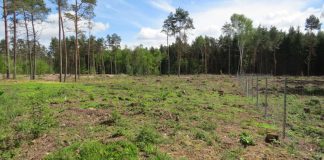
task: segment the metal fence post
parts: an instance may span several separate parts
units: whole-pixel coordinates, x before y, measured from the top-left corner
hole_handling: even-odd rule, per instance
[[[246,85],[246,95],[248,98],[249,94],[249,90],[248,77],[246,77],[246,83],[245,81]]]
[[[267,114],[268,110],[268,79],[266,76],[266,83],[265,96],[265,115],[263,116],[267,117],[268,113]]]
[[[284,87],[284,112],[283,117],[284,115],[283,120],[283,139],[285,139],[286,135],[286,129],[287,113],[287,98],[286,100],[287,94],[287,78],[285,78]]]
[[[251,91],[252,101],[254,97],[253,93],[254,95],[253,86],[253,74],[251,77]]]
[[[256,106],[259,107],[259,78],[257,75],[256,86]]]

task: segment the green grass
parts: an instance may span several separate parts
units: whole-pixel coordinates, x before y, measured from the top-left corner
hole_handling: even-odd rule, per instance
[[[139,159],[139,154],[138,150],[136,146],[130,142],[124,141],[120,141],[112,143],[107,144],[103,144],[99,142],[95,141],[84,141],[86,142],[72,144],[71,146],[62,149],[54,153],[53,153],[45,158],[47,160],[56,160],[60,159],[71,160],[81,160],[102,159],[115,160],[120,159],[135,160]]]
[[[282,106],[278,106],[283,100],[282,95],[274,93],[269,96],[269,118],[263,118],[263,108],[255,106],[255,98],[242,96],[240,87],[235,79],[224,76],[209,76],[159,77],[154,76],[142,77],[118,76],[106,78],[98,77],[90,80],[83,76],[79,83],[63,83],[36,81],[32,82],[22,81],[4,81],[0,83],[0,159],[31,159],[37,151],[30,149],[36,147],[45,147],[44,151],[38,149],[43,159],[49,151],[48,159],[88,159],[93,156],[97,159],[195,159],[209,159],[214,156],[218,159],[238,159],[250,155],[248,148],[257,147],[264,142],[265,135],[269,132],[280,134],[282,126]],[[295,158],[294,155],[298,155],[302,158],[309,158],[300,155],[319,156],[323,151],[323,141],[324,129],[318,113],[323,102],[323,97],[289,94],[287,98],[288,104],[288,114],[287,141],[279,146],[261,145],[260,152],[266,152],[276,160],[277,151],[289,158]],[[316,147],[311,152],[302,147],[300,141],[305,141],[308,145]],[[42,142],[56,146],[48,151],[46,145],[42,146],[37,142]],[[311,108],[311,114],[304,113],[305,105]],[[241,146],[240,141],[246,145],[257,144],[246,148]],[[218,94],[217,90],[224,90],[224,97]],[[260,103],[264,102],[264,95],[260,94]],[[51,137],[55,140],[47,142],[46,137]],[[260,86],[264,85],[264,81],[260,79]],[[24,158],[26,152],[31,154]],[[270,87],[276,89],[275,85]]]

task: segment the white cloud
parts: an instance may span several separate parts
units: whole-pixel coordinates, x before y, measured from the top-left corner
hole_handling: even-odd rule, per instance
[[[254,26],[262,25],[269,27],[273,25],[287,32],[290,26],[297,26],[304,27],[305,19],[311,14],[315,14],[316,16],[320,16],[320,9],[310,8],[304,9],[311,0],[280,0],[266,1],[264,0],[251,2],[251,0],[244,1],[240,1],[236,0],[221,6],[210,7],[207,11],[198,12],[193,14],[194,23],[196,27],[196,34],[219,35],[221,34],[221,28],[225,22],[230,22],[230,16],[234,13],[244,14],[246,16],[250,18],[254,21]]]
[[[286,31],[292,26],[304,28],[305,19],[311,14],[313,14],[320,17],[322,12],[324,12],[324,5],[322,0],[257,0],[224,0],[224,2],[209,5],[208,7],[197,8],[193,11],[190,11],[190,16],[194,19],[194,24],[196,29],[188,33],[189,41],[191,41],[197,36],[202,35],[206,35],[214,37],[218,37],[221,33],[221,29],[225,22],[230,22],[230,16],[234,13],[243,14],[254,21],[254,26],[263,25],[268,27],[273,25]],[[131,15],[131,19],[127,20],[130,25],[135,26],[140,29],[136,35],[129,35],[129,37],[125,37],[125,39],[131,37],[129,41],[125,43],[129,46],[142,44],[146,46],[158,46],[161,44],[166,44],[166,36],[161,32],[161,28],[157,27],[156,24],[162,24],[164,19],[155,19],[144,25],[138,22],[138,19],[150,18],[149,16],[139,13],[134,12],[133,6],[125,0],[118,0],[118,2],[128,7],[127,15]],[[50,14],[48,17],[46,22],[36,24],[36,28],[40,36],[41,43],[47,45],[49,44],[51,37],[57,37],[58,33],[57,14]],[[152,6],[162,11],[169,12],[176,10],[171,4],[171,0],[149,0],[148,3]],[[110,28],[108,23],[104,22],[94,22],[93,33],[98,35]],[[73,35],[73,23],[67,20],[66,25],[69,30],[68,35]],[[0,21],[0,38],[4,37],[3,21]],[[319,2],[323,4],[316,7],[308,7],[314,2]],[[114,9],[109,5],[105,5],[105,8],[110,9]],[[203,2],[198,1],[193,1],[198,5]],[[321,19],[323,24],[324,18],[324,14]],[[79,24],[87,23],[84,21]],[[121,17],[125,17],[123,14]]]
[[[138,35],[138,39],[143,40],[154,40],[159,39],[164,37],[164,34],[160,32],[162,31],[158,29],[146,28],[142,28],[139,33]]]
[[[160,9],[166,12],[171,12],[175,11],[175,8],[165,0],[151,0],[150,3],[150,4],[156,8]]]
[[[42,22],[41,24],[37,26],[37,30],[41,31],[40,34],[41,43],[45,45],[48,45],[52,37],[58,37],[58,14],[50,14],[47,19],[46,22]],[[92,21],[93,25],[92,32],[94,34],[102,32],[107,30],[108,28],[109,30],[109,25],[108,23],[96,22]],[[67,36],[71,35],[75,35],[73,34],[74,28],[74,24],[72,21],[65,19],[64,22],[66,33]],[[80,28],[82,31],[87,31],[87,27],[88,21],[84,20],[82,20],[79,22]]]
[[[42,45],[48,46],[50,43],[52,37],[58,37],[58,14],[49,14],[45,22],[35,22],[35,29],[39,40]],[[96,22],[92,21],[93,25],[92,33],[96,34],[105,31],[110,28],[109,27],[109,23]],[[73,22],[68,20],[64,20],[65,26],[66,36],[73,35],[74,27],[74,26]],[[83,20],[79,22],[80,26],[80,27],[83,31],[87,31],[87,25],[88,21]],[[4,34],[3,23],[1,20],[0,25],[1,25],[0,30],[0,38],[4,38]],[[25,31],[24,26],[19,26],[21,27],[20,29],[22,32],[21,38],[26,38],[24,37]],[[31,24],[29,23],[30,32],[32,31],[31,28]]]
[[[206,35],[214,37],[218,37],[221,33],[221,28],[225,23],[230,21],[230,16],[234,13],[243,14],[254,21],[254,26],[262,25],[267,27],[274,26],[287,32],[291,25],[292,26],[304,28],[304,24],[306,19],[309,15],[313,14],[319,17],[321,14],[321,9],[324,10],[324,4],[322,9],[320,7],[318,8],[306,7],[311,3],[318,0],[274,0],[270,1],[262,0],[258,1],[252,0],[247,0],[243,1],[239,0],[231,0],[224,3],[211,6],[200,11],[192,12],[190,14],[194,21],[195,30],[189,32],[189,41],[191,41],[196,37],[200,35]],[[145,45],[149,45],[153,43],[155,47],[161,44],[166,44],[166,36],[158,36],[161,29],[154,29],[146,27],[141,29],[138,36],[140,40],[149,39],[149,43],[144,43],[147,41],[138,41]]]
[[[155,29],[147,27],[143,28],[141,28],[138,34],[136,40],[137,38],[137,44],[133,44],[131,45],[136,45],[143,44],[145,46],[151,46],[158,47],[160,44],[164,44],[166,40],[166,35],[162,33],[161,34],[161,29]]]

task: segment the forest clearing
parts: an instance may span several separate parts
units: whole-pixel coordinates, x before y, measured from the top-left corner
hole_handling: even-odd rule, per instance
[[[318,0],[126,0],[1,0],[0,6],[0,160],[288,160],[324,160],[324,24],[324,0]]]
[[[323,77],[288,77],[287,90],[287,120],[286,139],[282,138],[283,99],[284,77],[268,77],[268,102],[269,106],[267,118],[263,115],[265,77],[258,77],[259,97],[260,106],[256,108],[256,77],[251,78],[250,89],[250,96],[246,95],[240,84],[239,78],[235,76],[197,75],[180,76],[132,76],[120,75],[82,76],[77,83],[71,83],[73,79],[64,84],[57,82],[58,76],[54,75],[41,76],[37,81],[27,81],[27,77],[18,77],[18,80],[6,80],[0,81],[0,113],[1,117],[0,132],[0,159],[151,159],[249,159],[321,159],[324,151],[324,114],[323,110],[324,96],[324,84]],[[280,137],[269,143],[264,141],[268,133]],[[301,84],[304,88],[299,90]]]

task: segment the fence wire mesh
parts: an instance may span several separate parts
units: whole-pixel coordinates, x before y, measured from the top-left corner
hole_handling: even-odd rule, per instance
[[[324,110],[322,105],[324,102],[324,81],[319,77],[278,77],[267,75],[241,75],[236,77],[243,95],[244,95],[252,100],[256,110],[260,113],[269,125],[273,126],[278,130],[284,139],[286,135],[290,138],[293,138],[294,131],[298,130],[306,134],[312,132],[317,124],[313,122],[321,122],[324,118]],[[315,135],[313,136],[323,136],[321,135]]]

